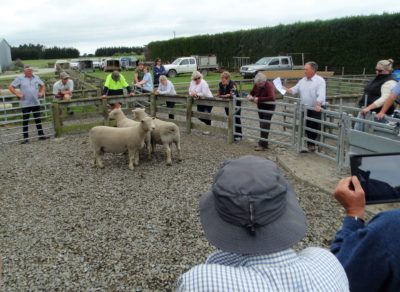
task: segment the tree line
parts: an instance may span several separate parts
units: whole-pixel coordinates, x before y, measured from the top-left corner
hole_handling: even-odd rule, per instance
[[[25,44],[17,47],[11,47],[11,51],[12,59],[15,60],[19,59],[26,60],[46,59],[69,58],[75,58],[79,57],[80,53],[78,49],[72,48],[65,48],[56,46],[47,48],[43,45],[37,44]]]
[[[135,46],[131,47],[122,46],[118,47],[104,47],[96,49],[95,54],[96,57],[108,56],[121,55],[140,55],[144,53],[144,47]]]
[[[158,57],[164,60],[172,61],[175,57],[191,55],[206,55],[215,54],[221,64],[233,63],[233,56],[249,57],[253,61],[265,56],[284,55],[290,53],[305,53],[305,61],[314,60],[321,66],[336,67],[344,66],[347,73],[361,73],[364,67],[370,73],[374,72],[375,65],[378,60],[391,58],[395,60],[395,65],[400,63],[400,52],[398,48],[398,41],[400,37],[400,13],[385,13],[381,15],[355,16],[323,21],[319,20],[310,22],[298,22],[293,24],[255,29],[221,33],[212,35],[202,35],[178,38],[165,41],[157,41],[148,43],[146,56],[151,59]]]

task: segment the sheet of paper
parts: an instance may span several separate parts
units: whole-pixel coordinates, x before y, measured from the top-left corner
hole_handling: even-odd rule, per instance
[[[279,92],[280,92],[283,96],[286,92],[285,88],[284,90],[282,84],[281,79],[282,78],[278,77],[274,79],[273,82],[274,85]]]

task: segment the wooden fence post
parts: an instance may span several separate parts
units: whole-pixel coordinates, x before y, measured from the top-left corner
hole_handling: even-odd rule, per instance
[[[187,133],[190,134],[191,134],[191,130],[192,126],[191,124],[192,120],[192,116],[193,98],[190,96],[188,96],[186,106],[187,104],[186,113],[186,125]]]
[[[56,137],[61,137],[62,131],[62,122],[60,112],[60,107],[58,103],[59,102],[53,102],[52,105],[52,109],[53,123]]]
[[[150,96],[150,116],[155,117],[156,117],[157,100],[156,96],[153,92]]]
[[[227,117],[227,142],[228,144],[232,144],[234,140],[234,133],[233,135],[234,129],[233,124],[234,118],[233,120],[234,112],[234,100],[230,98],[228,106],[229,112],[229,113]]]

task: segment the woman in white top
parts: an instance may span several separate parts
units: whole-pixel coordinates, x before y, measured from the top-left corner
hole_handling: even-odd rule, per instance
[[[189,95],[193,97],[194,99],[213,98],[212,94],[207,83],[203,78],[202,74],[198,71],[194,71],[192,75],[192,80],[190,84],[189,91]],[[197,110],[200,112],[205,112],[210,113],[212,110],[212,106],[202,105],[197,105]],[[212,120],[199,118],[200,122],[201,121],[207,125],[211,125],[211,121]]]
[[[159,86],[155,93],[158,94],[172,95],[176,95],[176,92],[174,86],[171,81],[169,81],[165,75],[161,75],[159,78],[159,82],[160,80]],[[176,102],[166,101],[166,106],[169,108],[174,108]],[[174,119],[174,115],[173,114],[169,114],[169,119]]]

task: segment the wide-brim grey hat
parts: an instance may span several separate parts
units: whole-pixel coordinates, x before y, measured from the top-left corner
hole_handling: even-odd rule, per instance
[[[201,222],[206,236],[210,243],[224,251],[241,254],[268,254],[281,251],[290,248],[305,236],[307,226],[305,215],[299,204],[292,187],[282,175],[274,162],[255,156],[244,156],[240,158],[225,162],[215,176],[212,190],[203,194],[200,201],[200,212]]]

